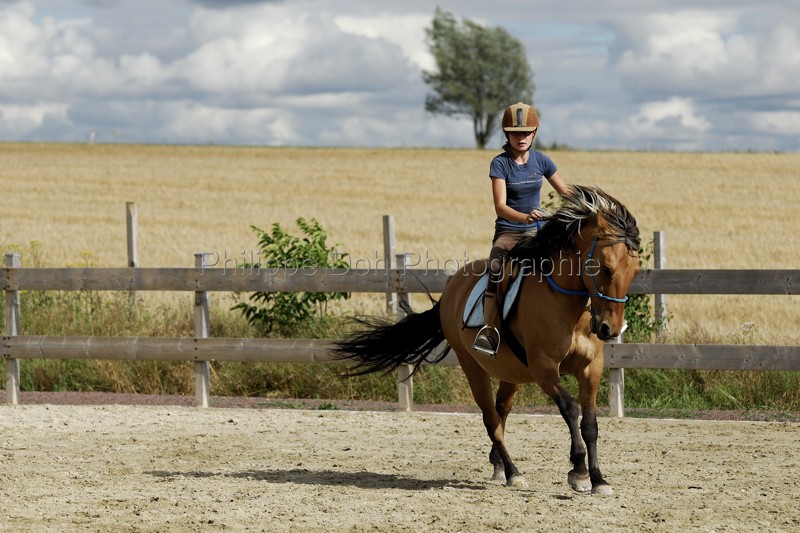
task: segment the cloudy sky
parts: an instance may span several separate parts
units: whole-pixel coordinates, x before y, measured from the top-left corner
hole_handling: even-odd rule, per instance
[[[551,2],[524,0],[456,0],[385,2],[370,0],[0,0],[0,140],[86,141],[93,131],[97,142],[121,142],[311,146],[474,147],[471,121],[428,116],[423,110],[427,89],[420,72],[435,68],[425,42],[424,28],[429,25],[437,5],[456,16],[491,26],[503,26],[524,44],[534,73],[535,103],[542,113],[541,141],[589,149],[721,150],[800,151],[800,5],[797,1],[709,0],[582,0]]]

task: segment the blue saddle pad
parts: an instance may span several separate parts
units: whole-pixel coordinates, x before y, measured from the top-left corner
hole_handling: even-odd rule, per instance
[[[475,285],[468,298],[463,313],[463,321],[466,327],[476,328],[477,327],[482,327],[485,323],[483,308],[483,295],[488,285],[489,273],[483,275]],[[518,275],[512,282],[507,292],[504,297],[502,314],[503,320],[507,317],[514,302],[518,294],[523,275]]]

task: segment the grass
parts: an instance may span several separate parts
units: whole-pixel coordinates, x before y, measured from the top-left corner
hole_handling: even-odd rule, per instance
[[[629,369],[626,373],[626,408],[645,409],[675,417],[682,412],[715,409],[781,412],[800,412],[800,372],[741,372],[719,371],[641,370]],[[22,333],[57,335],[192,336],[193,320],[186,306],[161,305],[152,310],[138,302],[133,305],[127,294],[87,292],[82,293],[48,291],[44,292],[24,292],[21,297]],[[367,400],[394,402],[397,397],[395,375],[372,375],[356,378],[342,378],[346,366],[339,364],[296,364],[213,362],[211,369],[211,388],[214,395],[292,399]],[[96,391],[153,394],[193,394],[194,376],[192,363],[155,361],[59,360],[27,359],[21,361],[21,390],[54,391]],[[469,405],[473,403],[466,379],[459,368],[430,366],[422,369],[414,378],[415,403]],[[212,337],[249,337],[257,334],[242,316],[230,311],[232,299],[218,298],[212,301]],[[314,319],[289,333],[292,337],[335,338],[343,336],[349,327],[346,316],[328,316]],[[522,387],[516,398],[517,405],[532,407],[549,406],[552,402],[535,386]],[[702,343],[748,343],[753,332],[741,332],[735,337],[719,338],[697,329],[690,335]],[[607,374],[603,377],[598,398],[600,405],[608,404]],[[691,340],[685,336],[667,335],[660,341],[681,343]],[[578,394],[575,379],[564,378],[565,386],[574,395]]]
[[[395,216],[397,250],[414,253],[433,264],[483,257],[488,253],[493,217],[486,169],[495,150],[271,148],[1,143],[0,181],[6,206],[0,226],[0,250],[21,252],[23,266],[125,266],[125,202],[138,203],[140,266],[192,267],[195,252],[207,251],[242,260],[257,244],[249,226],[268,227],[276,221],[292,232],[296,218],[317,218],[343,252],[370,265],[383,256],[381,218],[387,213]],[[730,153],[550,152],[567,182],[598,185],[623,201],[636,216],[645,242],[656,229],[666,232],[668,268],[790,269],[800,264],[800,244],[795,207],[800,201],[800,154]],[[191,296],[184,294],[140,294],[134,307],[126,294],[46,292],[23,296],[23,331],[29,334],[192,336],[193,330]],[[800,410],[798,373],[639,371],[626,373],[626,406],[666,409],[682,406]],[[798,296],[669,296],[670,336],[664,342],[796,344],[800,341]],[[213,364],[213,394],[238,394],[288,398],[397,399],[394,377],[374,376],[357,380],[340,380],[336,365]],[[22,362],[22,386],[29,390],[103,390],[150,393],[189,393],[194,389],[191,364],[141,361],[134,362],[30,360]],[[422,403],[473,403],[459,369],[432,367],[415,377],[415,401]],[[244,319],[228,311],[240,295],[212,295],[211,336],[247,337],[256,335]],[[384,295],[355,295],[351,300],[331,306],[334,316],[382,313]],[[311,323],[299,336],[335,336],[343,325]],[[525,387],[519,399],[523,405],[542,405],[548,402],[535,387]],[[425,305],[422,297],[411,304]]]

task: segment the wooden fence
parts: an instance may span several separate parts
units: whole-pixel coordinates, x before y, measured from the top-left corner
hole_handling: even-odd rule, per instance
[[[6,254],[6,268],[0,272],[0,283],[6,294],[6,333],[3,339],[3,355],[6,361],[6,402],[17,405],[19,394],[19,360],[27,358],[156,360],[191,361],[195,363],[196,405],[208,407],[210,361],[289,362],[316,363],[330,361],[331,340],[209,338],[208,292],[304,291],[386,293],[387,308],[399,313],[398,301],[407,300],[409,293],[440,293],[443,289],[449,274],[438,269],[412,268],[406,266],[406,254],[393,254],[394,226],[392,217],[384,217],[385,268],[363,270],[333,269],[268,269],[214,268],[207,254],[195,254],[195,268],[21,268],[19,254]],[[195,337],[187,338],[19,336],[19,294],[21,290],[101,291],[183,291],[195,293]],[[625,368],[754,370],[800,370],[800,346],[709,345],[685,344],[626,344],[617,339],[606,345],[605,365],[609,370],[611,415],[623,417]],[[641,271],[633,281],[629,294],[655,294],[656,313],[666,319],[666,294],[719,294],[788,295],[799,294],[800,270],[669,270],[664,267],[663,234],[656,233],[656,269]],[[413,392],[408,365],[403,365],[398,374],[398,397],[401,409],[411,410]],[[458,365],[456,358],[451,354],[442,364]]]

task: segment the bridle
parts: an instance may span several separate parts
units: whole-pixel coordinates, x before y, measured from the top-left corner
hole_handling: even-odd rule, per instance
[[[555,281],[551,277],[551,275],[545,274],[544,276],[552,288],[561,294],[577,296],[590,297],[595,296],[601,299],[618,303],[625,303],[630,299],[627,295],[623,298],[615,298],[602,293],[596,283],[595,276],[589,275],[594,293],[587,290],[575,290],[565,289],[557,285]],[[598,237],[595,237],[588,254],[587,258],[583,263],[581,271],[582,276],[585,271],[594,254],[598,241]]]

